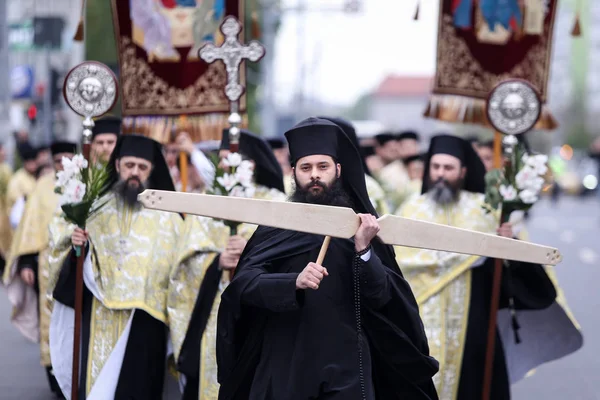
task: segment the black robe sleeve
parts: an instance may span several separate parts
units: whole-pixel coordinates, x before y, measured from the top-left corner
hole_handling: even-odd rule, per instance
[[[277,289],[282,296],[279,305],[281,311],[301,305],[301,298],[292,295],[303,291],[294,291],[295,278],[285,270],[285,260],[316,249],[322,244],[322,237],[260,226],[247,244],[233,279],[222,295],[218,318],[217,345],[218,379],[221,385],[219,399],[242,399],[249,391],[260,354],[266,314],[275,310],[275,305],[263,307],[271,295],[259,291]],[[439,367],[437,361],[429,356],[427,341],[416,301],[408,284],[398,270],[377,262],[382,253],[374,246],[374,259],[364,264],[362,277],[373,282],[366,293],[371,301],[366,301],[364,326],[371,348],[375,388],[377,392],[390,398],[437,399],[432,379]],[[372,291],[382,285],[389,285],[389,299],[379,299]],[[273,282],[262,276],[273,274]],[[364,270],[370,266],[372,270]]]
[[[361,280],[362,287],[361,294],[374,309],[379,309],[389,302],[391,299],[391,284],[387,269],[373,250],[371,253],[369,260],[365,262],[359,257]]]
[[[53,291],[53,298],[69,308],[74,308],[75,302],[76,274],[77,257],[74,249],[71,250],[63,262],[56,285]],[[85,252],[89,251],[89,245],[86,245]]]

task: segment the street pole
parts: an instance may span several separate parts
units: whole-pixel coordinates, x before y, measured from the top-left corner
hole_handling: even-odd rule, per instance
[[[6,144],[10,136],[10,117],[9,113],[11,97],[10,82],[9,60],[8,37],[8,9],[8,0],[0,0],[0,142]]]
[[[53,114],[51,100],[51,92],[52,77],[50,61],[50,47],[47,43],[44,47],[45,66],[47,79],[47,83],[43,95],[43,111],[44,115],[43,128],[43,132],[41,136],[44,145],[50,145],[53,139],[52,130],[53,132]]]

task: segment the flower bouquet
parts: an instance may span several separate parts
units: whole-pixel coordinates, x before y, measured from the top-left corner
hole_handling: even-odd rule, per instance
[[[501,222],[506,222],[512,212],[517,210],[526,211],[539,199],[539,195],[545,183],[545,177],[548,171],[547,163],[549,158],[545,155],[528,155],[523,146],[520,142],[515,146],[514,150],[509,156],[509,160],[505,165],[504,169],[495,169],[488,172],[485,177],[486,185],[484,208],[488,211],[498,210],[501,206],[503,217]]]
[[[243,159],[240,153],[230,153],[227,157],[220,160],[218,156],[211,158],[216,170],[215,178],[212,184],[212,188],[208,192],[215,195],[252,198],[254,196],[256,188],[253,182],[254,166],[252,162]],[[223,221],[225,225],[229,227],[232,236],[237,234],[237,228],[241,223],[233,221]]]
[[[59,201],[65,220],[76,225],[81,228],[84,229],[88,219],[98,212],[107,203],[105,201],[97,205],[97,201],[104,192],[108,189],[110,173],[109,168],[105,165],[95,165],[90,167],[87,160],[81,154],[77,154],[71,160],[63,156],[62,161],[63,171],[59,171],[56,177],[55,192],[61,195]],[[76,255],[80,255],[81,249],[76,247]]]

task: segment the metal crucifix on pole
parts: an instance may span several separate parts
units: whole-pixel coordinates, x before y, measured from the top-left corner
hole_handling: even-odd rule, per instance
[[[239,100],[245,90],[244,86],[240,82],[240,68],[243,61],[248,60],[254,62],[258,61],[265,55],[265,48],[257,41],[252,41],[246,46],[237,39],[242,30],[240,22],[234,16],[227,16],[222,24],[220,29],[225,38],[224,43],[220,46],[216,46],[211,43],[204,45],[199,51],[199,57],[208,63],[212,63],[218,60],[222,61],[226,68],[227,78],[227,83],[225,89],[225,94],[230,102],[230,115],[228,121],[230,125],[229,131],[230,143],[230,151],[237,152],[238,150],[240,131],[239,126],[242,121],[239,111]]]

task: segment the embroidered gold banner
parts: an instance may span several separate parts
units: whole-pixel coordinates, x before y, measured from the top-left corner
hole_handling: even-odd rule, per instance
[[[198,50],[209,41],[219,46],[223,41],[223,36],[219,29],[224,18],[229,15],[237,17],[240,21],[244,21],[244,0],[111,0],[114,27],[119,56],[120,84],[124,134],[131,130],[139,131],[164,143],[171,140],[171,131],[176,125],[177,117],[187,115],[187,121],[193,128],[192,136],[195,141],[221,138],[222,129],[228,126],[229,101],[223,92],[227,79],[224,65],[220,62],[208,64],[199,58]],[[245,85],[246,73],[243,63],[240,73],[241,84]],[[245,111],[247,99],[243,95],[240,101],[240,111]],[[244,30],[239,39],[243,40]]]
[[[438,29],[437,62],[433,91],[425,116],[452,122],[464,122],[488,125],[485,109],[485,105],[488,94],[500,81],[511,78],[519,78],[529,81],[538,91],[544,104],[547,99],[547,87],[550,65],[554,19],[557,5],[557,0],[479,0],[440,0],[440,9]],[[553,129],[558,125],[545,105],[537,129]]]

